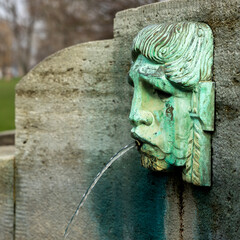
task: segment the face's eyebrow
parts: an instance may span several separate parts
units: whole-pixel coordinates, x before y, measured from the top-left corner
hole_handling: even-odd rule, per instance
[[[166,77],[165,71],[164,70],[164,66],[148,61],[150,63],[145,63],[144,65],[141,61],[136,61],[132,66],[128,74],[128,81],[131,86],[134,86],[134,81],[132,81],[136,78],[140,78],[151,85],[155,88],[161,91],[172,95],[176,95],[178,91],[176,89],[169,81]]]
[[[142,79],[143,80],[159,90],[163,92],[165,92],[173,95],[175,93],[175,89],[167,79],[165,75],[166,74],[159,74],[158,71],[154,71],[156,72],[150,74],[149,72],[148,74],[141,72],[139,72],[139,75]]]

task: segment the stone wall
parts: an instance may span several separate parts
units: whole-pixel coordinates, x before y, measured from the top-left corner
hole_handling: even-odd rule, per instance
[[[13,146],[0,146],[0,239],[3,240],[13,240],[14,238],[14,199],[15,195],[14,188],[14,159],[15,147]]]
[[[120,12],[116,16],[114,26],[114,39],[77,45],[63,50],[47,58],[22,79],[16,90],[16,216],[15,239],[62,239],[64,230],[82,195],[94,177],[108,160],[112,154],[131,141],[128,117],[131,102],[132,90],[127,84],[126,75],[130,67],[131,43],[138,31],[149,24],[165,22],[185,21],[199,21],[207,23],[212,28],[215,42],[214,57],[214,80],[216,84],[216,124],[212,142],[213,180],[211,188],[195,187],[182,181],[178,173],[167,174],[155,173],[141,167],[138,153],[135,149],[113,165],[96,187],[78,216],[69,235],[69,239],[102,239],[106,240],[125,239],[143,240],[150,239],[186,240],[193,239],[238,239],[239,234],[237,221],[239,216],[238,190],[239,182],[238,146],[239,140],[239,80],[237,66],[239,49],[238,40],[239,29],[237,7],[237,1],[232,0],[216,1],[211,0],[187,1],[162,2]]]
[[[104,164],[119,147],[131,140],[127,131],[123,131],[127,122],[127,110],[126,105],[130,105],[129,100],[121,103],[125,90],[123,85],[114,80],[118,73],[114,72],[113,47],[112,40],[77,45],[63,50],[48,58],[41,63],[24,78],[17,87],[16,94],[16,144],[17,148],[16,159],[17,170],[16,199],[16,239],[62,239],[64,230],[82,195],[94,177]],[[120,183],[113,180],[120,175],[110,169],[108,178],[102,181],[94,196],[90,197],[69,237],[71,239],[102,239],[100,232],[102,227],[98,219],[101,219],[101,211],[109,209],[109,218],[113,215],[112,210],[116,204],[110,196],[117,194],[114,188]],[[100,207],[104,198],[106,200],[105,209]]]

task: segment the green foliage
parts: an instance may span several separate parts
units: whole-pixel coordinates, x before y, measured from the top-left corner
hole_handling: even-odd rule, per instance
[[[0,79],[0,131],[15,129],[15,125],[14,121],[15,117],[15,110],[14,112],[15,106],[14,102],[15,98],[15,87],[19,80],[19,78],[13,78],[15,79],[8,80]]]

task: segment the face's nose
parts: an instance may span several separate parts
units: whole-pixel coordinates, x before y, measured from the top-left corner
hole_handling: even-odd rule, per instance
[[[145,125],[150,126],[153,122],[153,117],[152,113],[144,110],[137,109],[132,107],[131,111],[129,117],[129,118],[131,122],[134,126]]]
[[[135,81],[134,89],[134,93],[132,101],[131,109],[130,113],[129,118],[133,126],[145,125],[150,126],[153,122],[154,119],[152,113],[146,109],[146,111],[142,105],[144,104],[143,98],[144,92],[143,94],[143,89],[142,85],[139,81]]]

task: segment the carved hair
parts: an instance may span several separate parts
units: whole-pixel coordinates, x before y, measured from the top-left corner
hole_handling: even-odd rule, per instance
[[[132,54],[133,61],[135,61],[138,55],[141,54],[153,61],[164,66],[166,77],[171,83],[185,89],[193,89],[196,84],[200,81],[211,81],[211,72],[213,49],[213,41],[211,29],[207,24],[190,22],[181,22],[174,24],[163,24],[153,25],[146,27],[140,31],[133,41]]]

